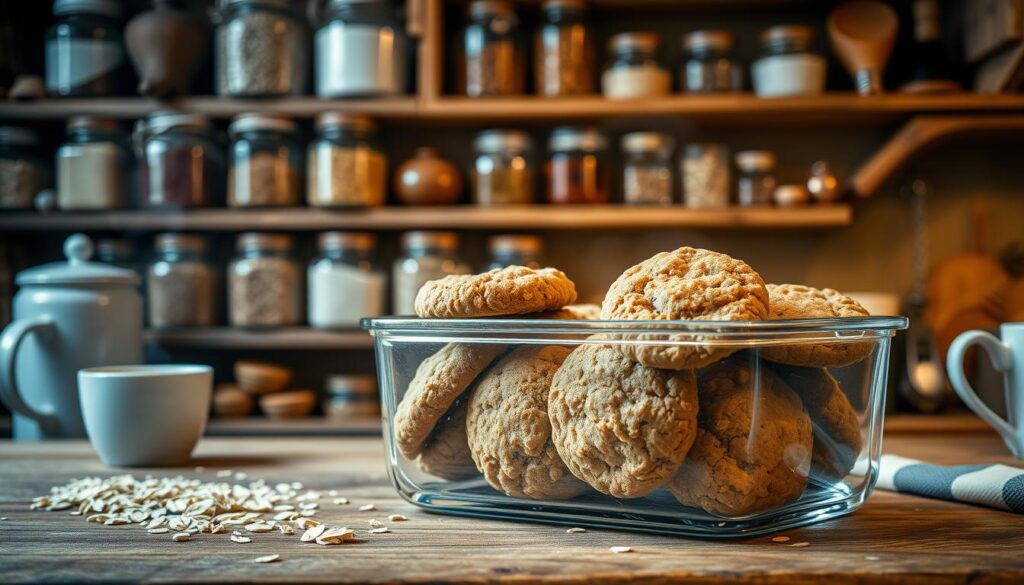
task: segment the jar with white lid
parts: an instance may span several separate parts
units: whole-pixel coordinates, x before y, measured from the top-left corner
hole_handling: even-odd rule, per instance
[[[290,0],[217,0],[215,17],[218,21],[215,38],[216,50],[216,93],[221,96],[242,97],[270,97],[302,94],[306,92],[309,63],[308,35],[302,14]]]
[[[0,126],[0,209],[29,209],[34,206],[37,195],[49,185],[49,167],[41,152],[39,135],[35,130],[13,126]]]
[[[665,134],[654,132],[635,132],[623,136],[621,140],[623,155],[623,199],[626,204],[649,205],[668,205],[672,203],[672,156],[674,144],[673,138]]]
[[[731,32],[720,30],[698,30],[684,36],[682,42],[684,57],[680,83],[684,92],[693,93],[711,93],[740,91],[742,84],[742,73],[735,60],[735,37]]]
[[[406,93],[406,64],[408,45],[404,30],[396,16],[394,7],[389,0],[328,0],[322,22],[314,37],[316,95],[327,98],[342,97],[392,95]]]
[[[332,375],[327,378],[326,385],[327,398],[324,404],[324,409],[326,418],[337,421],[349,420],[355,418],[376,418],[380,416],[380,401],[375,377],[371,375]]]
[[[385,200],[387,175],[386,158],[379,141],[375,122],[368,117],[337,112],[325,112],[318,116],[316,123],[317,135],[309,145],[307,153],[307,204],[316,207],[371,207],[383,205]]]
[[[760,34],[761,57],[752,64],[752,76],[755,93],[760,97],[772,97],[821,95],[824,91],[826,75],[826,61],[815,49],[816,34],[813,28],[800,25],[771,26]]]
[[[686,145],[681,157],[681,168],[684,206],[691,208],[726,208],[730,201],[730,159],[728,149],[725,145],[712,143],[694,143]]]
[[[373,264],[372,257],[377,239],[370,233],[340,232],[323,232],[319,237],[320,256],[311,262],[307,271],[307,313],[310,326],[321,329],[357,328],[361,318],[384,315],[385,275]]]
[[[301,199],[301,171],[303,154],[297,139],[297,128],[295,122],[287,118],[257,114],[243,114],[236,117],[227,129],[230,139],[227,203],[231,207],[274,207],[299,205]]]
[[[130,171],[130,149],[128,135],[120,130],[118,123],[112,119],[87,116],[75,116],[68,120],[66,142],[56,151],[57,197],[58,207],[63,210],[105,210],[121,208],[127,205],[128,199],[127,179]]]
[[[279,326],[299,324],[303,318],[302,270],[293,256],[294,250],[293,240],[289,235],[249,232],[238,236],[237,243],[238,255],[231,263],[228,270],[228,291],[230,324],[236,326]]]
[[[117,0],[56,0],[53,4],[54,23],[47,33],[45,43],[45,88],[48,95],[62,97],[100,97],[118,95],[126,63],[122,27],[122,3]]]
[[[613,35],[608,43],[609,64],[602,76],[602,92],[608,99],[632,99],[666,95],[670,93],[671,85],[671,74],[660,61],[659,55],[663,42],[659,35],[649,32],[629,32]]]
[[[149,323],[153,328],[195,326],[211,326],[216,324],[218,303],[219,279],[211,263],[207,260],[208,242],[206,237],[191,234],[165,233],[157,236],[155,242],[156,256],[147,271],[147,302]]]
[[[503,0],[475,0],[468,5],[468,23],[463,34],[463,49],[462,84],[466,95],[471,97],[502,96],[521,94],[525,92],[525,53],[519,33],[519,18],[511,2]]]
[[[775,156],[771,151],[755,150],[736,152],[735,161],[738,170],[737,181],[737,203],[741,206],[760,206],[771,205],[773,193],[776,185],[776,180],[773,173],[776,162]]]
[[[471,168],[470,176],[472,201],[476,204],[485,206],[498,205],[521,205],[534,203],[535,163],[532,153],[532,141],[526,132],[515,130],[499,130],[485,130],[478,134],[474,141],[475,156]]]
[[[415,315],[415,299],[419,290],[427,281],[439,279],[452,274],[471,274],[471,268],[459,260],[457,253],[459,239],[457,234],[453,232],[423,231],[411,231],[403,234],[402,239],[403,255],[396,260],[393,267],[392,289],[393,293],[392,313],[398,315]]]
[[[542,21],[536,32],[534,76],[537,94],[550,97],[588,94],[595,91],[594,32],[589,16],[589,8],[585,0],[545,0],[541,7]]]
[[[498,235],[490,238],[488,244],[491,261],[485,270],[491,270],[514,265],[537,269],[541,267],[540,258],[543,247],[543,241],[539,236],[529,235]]]

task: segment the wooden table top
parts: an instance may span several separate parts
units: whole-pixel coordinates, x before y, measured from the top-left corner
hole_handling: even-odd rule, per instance
[[[205,439],[192,464],[207,468],[200,474],[192,468],[153,471],[214,479],[216,470],[229,469],[271,482],[300,481],[313,490],[337,490],[353,502],[347,506],[324,505],[318,517],[328,523],[365,529],[367,519],[400,512],[411,520],[393,524],[390,534],[368,535],[360,529],[360,543],[326,547],[300,543],[295,535],[255,534],[251,544],[235,544],[224,535],[199,534],[191,542],[173,543],[167,535],[149,535],[135,526],[100,526],[64,512],[28,511],[31,499],[74,477],[125,473],[100,464],[85,441],[0,445],[0,583],[234,583],[443,582],[476,583],[507,581],[602,583],[630,579],[652,583],[1024,583],[1024,518],[1017,514],[879,491],[854,515],[783,533],[793,539],[787,545],[772,542],[770,537],[724,542],[601,530],[569,535],[564,527],[454,517],[427,513],[399,499],[385,474],[382,442],[376,439]],[[992,435],[959,435],[954,438],[939,436],[896,437],[886,440],[886,451],[939,463],[1014,462]],[[257,564],[252,559],[267,554],[281,554],[281,563]],[[610,546],[631,546],[634,553],[611,554]],[[374,503],[377,511],[359,512],[359,504]],[[795,542],[809,542],[804,548],[788,546]]]

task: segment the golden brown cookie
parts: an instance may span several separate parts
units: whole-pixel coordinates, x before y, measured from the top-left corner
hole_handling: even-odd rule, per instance
[[[697,438],[679,472],[667,487],[682,505],[698,507],[717,515],[733,517],[746,515],[786,504],[799,498],[805,487],[810,462],[813,438],[809,417],[796,394],[768,370],[754,372],[745,360],[728,360],[697,373],[701,405]]]
[[[602,305],[601,318],[608,320],[672,320],[729,321],[762,320],[768,316],[768,293],[760,276],[747,264],[723,254],[701,249],[683,247],[671,252],[660,253],[626,270],[610,287]],[[649,367],[676,369],[689,369],[708,365],[729,355],[734,350],[697,345],[643,345],[623,344],[618,347],[631,359]]]
[[[566,499],[582,493],[587,486],[573,475],[562,461],[551,441],[551,426],[548,415],[548,396],[553,376],[570,352],[567,347],[526,345],[518,348],[496,362],[475,384],[469,399],[467,434],[473,461],[493,488],[510,496],[538,499]]]
[[[814,440],[812,463],[813,472],[831,478],[842,478],[851,471],[862,449],[863,443],[857,413],[834,377],[825,368],[809,368],[779,365],[774,368],[777,375],[799,396],[810,417],[813,426]]]
[[[770,303],[769,319],[773,320],[854,317],[868,317],[869,312],[853,299],[831,289],[818,289],[802,285],[782,284],[767,284]],[[838,341],[827,343],[807,343],[768,347],[761,350],[761,354],[764,358],[775,362],[797,366],[818,367],[844,366],[858,362],[871,353],[873,346],[871,342],[848,341]]]
[[[568,305],[564,307],[532,316],[532,315],[525,317],[554,320],[596,320],[600,319],[600,305],[589,304],[582,304]]]
[[[695,437],[697,413],[697,393],[693,371],[667,371],[645,367],[626,358],[622,352],[608,345],[589,344],[577,347],[564,361],[553,378],[548,406],[553,442],[559,454],[572,473],[602,493],[622,498],[638,497],[648,494],[671,479],[684,459]]]
[[[416,372],[395,412],[393,423],[396,446],[401,454],[411,460],[419,454],[425,441],[440,420],[456,400],[470,385],[473,381],[505,348],[499,345],[450,343],[421,363]]]
[[[466,479],[480,475],[472,459],[467,440],[466,423],[468,400],[467,395],[471,390],[458,398],[449,410],[437,424],[434,430],[426,440],[417,459],[417,464],[422,471],[442,479],[455,480]]]
[[[422,318],[470,318],[526,314],[558,309],[576,301],[575,284],[562,272],[553,268],[534,269],[521,266],[510,266],[474,275],[450,275],[438,280],[430,281],[423,285],[416,295],[415,306],[417,315]]]

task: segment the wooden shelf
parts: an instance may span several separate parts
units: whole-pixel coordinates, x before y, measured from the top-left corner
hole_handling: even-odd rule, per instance
[[[264,230],[313,231],[336,229],[387,230],[426,229],[533,229],[629,229],[652,228],[719,228],[724,229],[819,228],[849,225],[852,221],[852,208],[846,204],[789,208],[688,209],[680,206],[665,207],[593,206],[515,206],[490,208],[466,206],[434,207],[391,207],[360,211],[327,210],[307,208],[272,209],[216,209],[185,211],[116,211],[101,213],[79,213],[75,212],[44,214],[25,212],[0,214],[0,231],[149,231],[153,230],[224,231]]]
[[[160,346],[199,349],[262,350],[289,350],[372,349],[372,339],[368,333],[361,331],[325,331],[302,327],[293,327],[262,330],[248,330],[229,327],[198,327],[164,330],[147,330],[145,337],[146,341]]]
[[[345,420],[334,420],[321,417],[312,417],[300,419],[271,419],[262,417],[233,418],[212,418],[208,421],[205,432],[206,436],[350,436],[380,436],[383,431],[380,418],[356,418]]]

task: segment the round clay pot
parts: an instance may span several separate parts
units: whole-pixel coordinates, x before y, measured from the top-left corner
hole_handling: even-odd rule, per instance
[[[442,205],[456,203],[462,193],[463,181],[462,177],[456,166],[442,157],[436,148],[428,147],[420,147],[414,156],[399,166],[394,177],[394,189],[399,200],[408,205]]]
[[[153,8],[134,17],[127,25],[125,31],[125,40],[129,55],[140,79],[138,90],[142,95],[158,98],[167,98],[186,94],[191,77],[204,55],[207,35],[206,26],[185,9],[183,0],[154,0]]]

